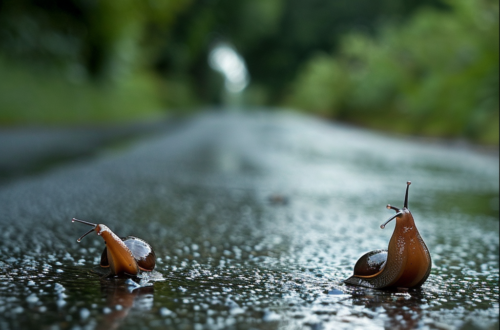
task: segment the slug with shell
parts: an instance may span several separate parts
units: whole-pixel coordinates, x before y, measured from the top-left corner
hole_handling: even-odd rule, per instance
[[[387,250],[374,250],[363,255],[356,263],[354,267],[354,274],[343,282],[347,284],[379,289],[395,287],[408,288],[419,288],[427,279],[431,270],[431,257],[428,249],[419,232],[416,227],[414,219],[408,207],[408,193],[411,182],[407,182],[404,206],[402,209],[387,204],[387,208],[396,211],[396,214],[380,226],[383,230],[390,221],[396,218],[396,225]]]
[[[149,243],[139,238],[132,236],[121,238],[116,235],[106,226],[102,224],[97,224],[73,218],[71,222],[79,222],[93,227],[76,241],[80,242],[85,236],[94,231],[104,239],[106,246],[101,256],[100,266],[103,268],[109,268],[109,273],[104,277],[121,276],[128,276],[133,277],[138,275],[142,271],[151,272],[155,268],[156,258],[154,251]]]

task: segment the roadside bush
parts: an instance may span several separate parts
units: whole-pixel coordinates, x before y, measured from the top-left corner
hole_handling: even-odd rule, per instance
[[[400,132],[443,137],[465,137],[481,143],[498,143],[498,120],[499,116],[498,89],[499,85],[498,2],[483,0],[474,1],[458,0],[449,3],[451,10],[445,11],[426,9],[418,11],[409,21],[402,25],[387,25],[380,27],[376,37],[354,32],[345,36],[337,53],[333,55],[320,54],[310,59],[291,86],[291,91],[286,100],[287,105],[333,118],[355,122],[363,125]]]

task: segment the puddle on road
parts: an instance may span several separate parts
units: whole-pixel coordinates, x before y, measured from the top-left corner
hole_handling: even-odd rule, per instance
[[[217,117],[206,116],[196,119],[182,131],[136,146],[129,152],[56,169],[43,175],[18,180],[0,188],[0,242],[0,329],[15,329],[33,327],[59,329],[159,328],[210,329],[243,328],[286,329],[446,329],[498,327],[499,305],[499,282],[498,160],[461,150],[450,150],[320,123],[310,119],[291,116]],[[419,230],[431,252],[433,263],[431,275],[421,290],[383,291],[345,286],[342,281],[351,275],[355,261],[366,251],[387,248],[394,226],[391,222],[383,231],[378,226],[392,214],[384,208],[386,204],[402,207],[406,180],[411,180],[409,204]],[[72,216],[104,224],[120,236],[132,235],[145,239],[154,247],[158,260],[156,269],[166,280],[140,287],[126,280],[103,280],[89,271],[99,263],[104,241],[92,233],[79,244],[75,242],[85,228],[70,223]]]

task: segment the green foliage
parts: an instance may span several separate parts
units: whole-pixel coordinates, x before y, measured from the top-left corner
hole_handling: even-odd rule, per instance
[[[212,103],[220,101],[220,88],[213,88],[214,74],[207,65],[207,56],[211,44],[219,39],[229,41],[244,58],[251,76],[251,83],[249,87],[251,104],[275,104],[280,100],[284,89],[296,74],[297,70],[312,53],[319,51],[329,51],[336,47],[339,36],[349,29],[360,27],[371,33],[379,20],[401,20],[414,10],[423,4],[437,5],[440,0],[408,0],[404,2],[397,0],[372,1],[366,0],[337,1],[321,0],[238,0],[213,0],[209,1],[196,1],[180,15],[173,26],[171,33],[166,35],[163,50],[155,60],[155,69],[167,75],[174,73],[178,76],[187,76],[191,78],[195,95],[204,102]]]
[[[335,117],[381,128],[421,134],[448,136],[466,136],[476,140],[489,142],[498,139],[498,93],[498,1],[448,1],[445,5],[439,0],[384,0],[376,2],[365,0],[340,1],[316,0],[147,0],[0,0],[0,124],[45,123],[68,123],[124,120],[157,114],[162,109],[183,109],[201,104],[222,102],[225,97],[221,91],[222,79],[208,67],[207,56],[213,43],[221,40],[230,41],[246,60],[252,81],[243,99],[252,105],[275,104],[281,101],[290,82],[295,79],[287,103],[329,117]],[[423,4],[433,7],[413,15]]]
[[[190,92],[189,87],[180,80],[172,84],[169,79],[160,79],[159,74],[151,70],[151,61],[158,56],[160,45],[164,43],[161,34],[168,33],[178,14],[190,4],[190,0],[163,1],[117,0],[92,1],[88,0],[7,0],[0,3],[0,71],[2,78],[0,85],[0,124],[47,123],[80,123],[129,120],[157,114],[167,105],[183,102],[184,106],[193,102],[184,102]]]
[[[498,115],[499,111],[498,96],[499,55],[498,42],[498,2],[483,0],[473,1],[460,0],[448,3],[453,10],[444,12],[428,9],[419,11],[406,24],[394,25],[388,24],[381,28],[376,38],[360,33],[351,33],[343,38],[337,54],[332,56],[319,55],[312,58],[304,67],[291,88],[291,92],[286,101],[289,105],[331,117],[339,118],[379,128],[425,135],[451,137],[460,136],[487,143],[498,143]]]
[[[280,18],[283,12],[283,0],[215,0],[213,1],[196,1],[178,18],[170,33],[164,35],[164,43],[161,50],[153,60],[155,70],[166,76],[173,75],[191,83],[191,90],[195,92],[195,97],[205,103],[219,103],[221,99],[221,87],[219,74],[214,72],[208,65],[208,55],[213,44],[219,41],[229,41],[243,56],[248,66],[252,61],[253,51],[257,49],[262,52],[263,40],[270,38],[278,39],[282,37],[276,33],[280,25]],[[268,74],[272,74],[272,68],[267,61],[260,61],[260,65],[266,68]],[[266,84],[263,88],[267,90],[270,86]],[[250,68],[252,77],[255,71]],[[259,83],[257,77],[255,82]]]
[[[1,124],[6,125],[21,124],[87,124],[121,122],[147,118],[156,117],[163,113],[157,89],[151,77],[137,75],[118,85],[101,83],[97,85],[89,82],[69,82],[54,73],[34,74],[22,67],[0,58],[0,70],[2,77],[0,84]]]

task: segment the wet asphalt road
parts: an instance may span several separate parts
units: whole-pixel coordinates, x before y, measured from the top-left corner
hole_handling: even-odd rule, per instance
[[[498,327],[498,157],[483,155],[463,149],[451,149],[398,137],[391,137],[285,113],[272,114],[256,113],[241,114],[207,113],[190,119],[181,126],[113,149],[109,148],[95,156],[60,164],[47,170],[4,182],[0,187],[0,329],[15,329],[31,327],[57,329],[95,328],[274,329],[283,328],[344,329],[448,329]],[[389,292],[348,287],[341,282],[349,276],[358,257],[368,251],[387,247],[393,228],[380,229],[379,225],[393,214],[384,209],[387,203],[402,207],[405,185],[409,179],[413,182],[410,191],[410,208],[433,259],[433,270],[422,290]],[[88,229],[70,222],[73,217],[105,224],[120,236],[133,235],[151,242],[159,259],[156,271],[164,280],[136,290],[133,283],[122,280],[103,280],[89,271],[97,264],[104,244],[100,236],[88,236],[79,245],[75,240]]]

